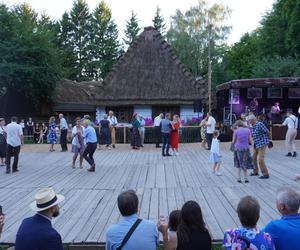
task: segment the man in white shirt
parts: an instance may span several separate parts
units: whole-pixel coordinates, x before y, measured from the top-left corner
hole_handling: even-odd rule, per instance
[[[12,168],[12,172],[17,172],[18,170],[18,162],[21,145],[23,145],[24,144],[22,127],[18,124],[17,125],[17,120],[16,116],[11,118],[11,123],[7,125],[6,129],[7,137],[7,146],[6,165],[7,165],[6,172],[8,175],[11,171],[11,158],[13,155],[14,159],[14,160]]]
[[[216,121],[212,115],[211,112],[208,112],[207,115],[208,119],[205,125],[206,125],[207,129],[206,130],[206,139],[208,146],[208,150],[212,149],[211,148],[212,141],[213,137],[213,134],[215,130]]]
[[[68,150],[67,145],[67,139],[68,125],[66,120],[63,115],[64,114],[59,114],[60,126],[60,140],[61,148],[62,148],[61,152],[64,152]]]
[[[161,130],[161,122],[163,118],[163,114],[162,113],[160,114],[156,117],[155,117],[154,121],[155,137],[156,144],[156,148],[157,148],[161,147],[159,145],[161,141],[162,137]]]
[[[293,116],[292,110],[287,110],[287,116],[283,123],[281,124],[276,124],[273,126],[287,126],[288,128],[286,135],[285,142],[288,153],[287,152],[286,156],[291,157],[296,157],[297,155],[296,150],[295,141],[297,134],[298,123],[298,119],[294,114]]]
[[[115,148],[116,138],[115,140],[116,127],[118,123],[117,118],[113,115],[113,111],[109,111],[107,120],[110,122],[110,127],[111,137],[112,143],[112,147]]]

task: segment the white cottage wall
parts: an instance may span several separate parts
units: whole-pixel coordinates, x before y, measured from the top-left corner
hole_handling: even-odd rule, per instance
[[[199,112],[194,112],[194,110],[193,105],[181,105],[180,108],[180,117],[182,121],[183,119],[186,123],[187,120],[191,120],[194,117],[199,118],[197,117],[202,117],[203,113],[201,112],[197,113]]]

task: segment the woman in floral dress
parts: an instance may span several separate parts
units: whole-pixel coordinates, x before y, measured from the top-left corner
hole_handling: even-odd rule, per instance
[[[57,142],[56,128],[55,117],[53,116],[52,117],[51,116],[49,120],[48,139],[48,143],[50,144],[50,148],[49,151],[51,152],[55,151],[54,148],[54,144],[58,143]]]
[[[237,208],[238,217],[242,225],[241,227],[233,229],[229,229],[225,231],[224,239],[222,245],[222,249],[227,250],[245,250],[243,249],[252,250],[275,250],[274,244],[269,234],[261,231],[256,227],[256,225],[260,215],[260,207],[258,201],[254,197],[248,196],[244,196],[240,201]]]

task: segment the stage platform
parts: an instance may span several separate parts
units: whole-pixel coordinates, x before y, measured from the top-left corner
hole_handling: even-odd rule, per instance
[[[295,173],[300,173],[300,158],[288,158],[284,156],[285,152],[284,141],[274,142],[274,148],[267,151],[266,162],[269,168],[271,178],[267,180],[262,180],[255,177],[249,177],[250,183],[244,184],[236,183],[235,172],[233,165],[233,155],[229,150],[229,143],[221,143],[223,157],[222,176],[218,177],[212,174],[209,162],[209,151],[202,149],[199,143],[180,145],[180,156],[162,158],[160,149],[156,149],[153,145],[147,145],[140,151],[130,150],[129,145],[119,145],[113,150],[104,149],[96,152],[95,157],[97,165],[95,173],[88,173],[86,162],[83,169],[71,169],[71,162],[72,154],[68,152],[60,153],[58,144],[55,149],[59,150],[53,153],[48,152],[48,145],[27,145],[22,148],[20,159],[19,173],[6,175],[4,166],[0,168],[0,203],[6,216],[4,231],[0,240],[1,243],[14,243],[17,230],[23,218],[33,215],[29,207],[38,189],[42,187],[51,186],[59,193],[65,195],[66,199],[61,205],[61,215],[53,221],[54,226],[62,236],[64,243],[77,243],[96,244],[105,242],[105,233],[108,226],[118,221],[120,217],[116,202],[118,194],[123,190],[130,189],[136,190],[140,200],[140,208],[139,213],[142,218],[147,218],[156,222],[160,215],[168,215],[170,211],[180,208],[185,201],[190,200],[198,201],[202,209],[207,224],[215,240],[221,240],[225,229],[240,225],[235,209],[240,197],[247,195],[253,195],[259,200],[261,207],[261,216],[258,226],[262,227],[271,220],[280,217],[276,210],[275,199],[275,193],[278,188],[284,185],[288,185],[300,191],[300,183],[292,180]],[[297,140],[298,148],[300,144]]]

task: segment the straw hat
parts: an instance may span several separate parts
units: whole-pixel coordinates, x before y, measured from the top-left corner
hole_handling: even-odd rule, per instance
[[[53,188],[49,187],[48,188],[44,188],[38,191],[38,192],[35,196],[35,201],[30,204],[30,207],[32,210],[37,212],[46,210],[58,204],[64,200],[65,198],[63,195],[55,194]]]

